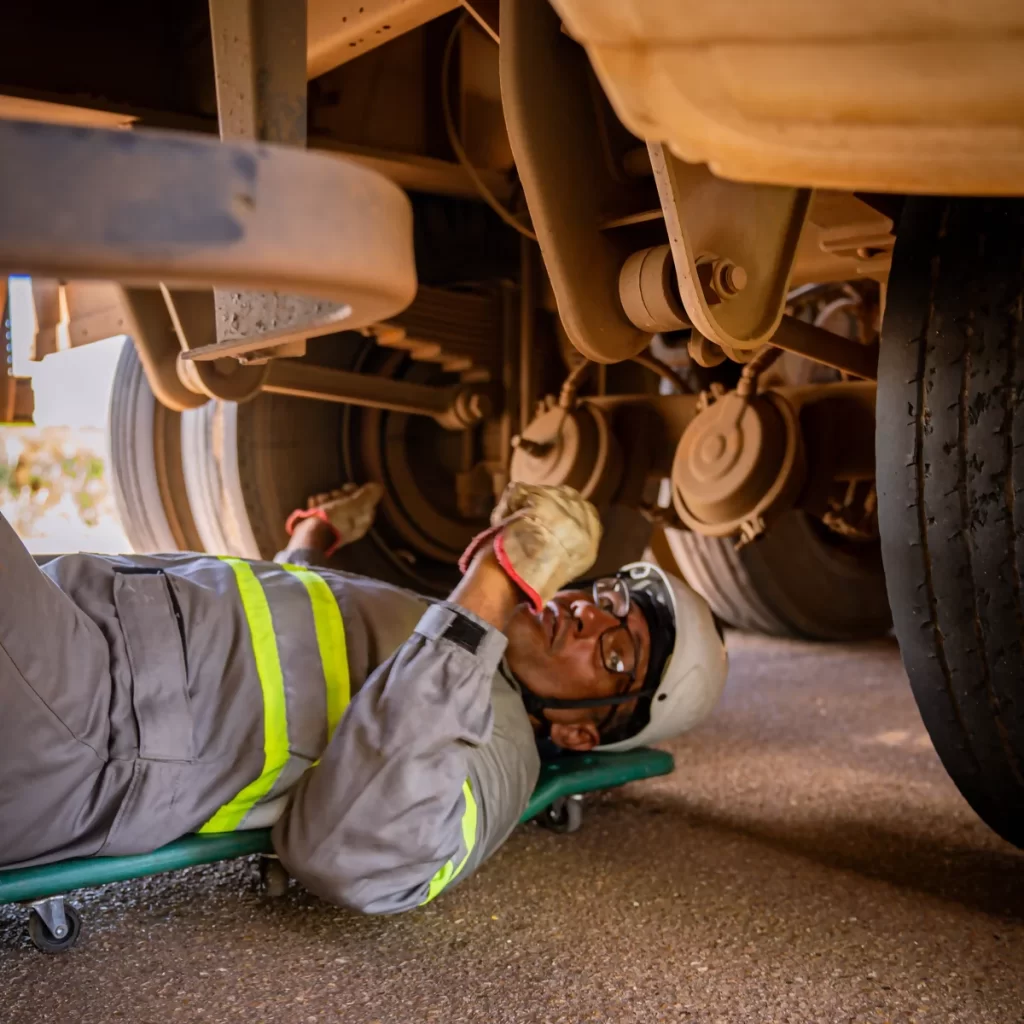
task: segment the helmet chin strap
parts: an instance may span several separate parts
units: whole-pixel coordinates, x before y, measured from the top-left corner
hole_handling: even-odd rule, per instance
[[[506,659],[502,659],[500,669],[505,678],[515,686],[518,691],[528,715],[540,723],[539,736],[543,739],[550,739],[552,724],[544,712],[547,705],[545,699],[536,694],[513,672]]]
[[[500,670],[507,680],[517,688],[527,713],[540,723],[540,737],[550,738],[552,723],[545,713],[546,709],[559,710],[581,710],[602,707],[613,708],[653,694],[658,686],[644,688],[610,697],[597,698],[569,699],[545,697],[537,694],[520,678],[513,673],[506,659],[502,659]]]

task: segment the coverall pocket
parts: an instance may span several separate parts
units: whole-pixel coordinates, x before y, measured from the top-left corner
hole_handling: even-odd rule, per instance
[[[114,601],[125,643],[131,674],[132,700],[138,731],[138,749],[131,785],[102,852],[112,854],[148,851],[185,833],[193,824],[188,808],[187,790],[194,760],[193,723],[189,695],[185,645],[170,581],[161,570],[149,572],[117,572],[114,581]]]

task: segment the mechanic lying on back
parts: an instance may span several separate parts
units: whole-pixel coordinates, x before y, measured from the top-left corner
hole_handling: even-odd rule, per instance
[[[77,856],[145,853],[189,832],[211,833],[273,825],[273,845],[290,874],[324,899],[369,912],[398,912],[424,903],[469,874],[507,838],[528,803],[539,773],[538,736],[569,750],[622,750],[687,730],[708,715],[721,690],[727,666],[722,642],[706,603],[681,582],[644,563],[577,590],[559,591],[593,565],[601,530],[595,510],[572,490],[512,484],[495,512],[492,529],[475,540],[463,558],[464,577],[446,602],[435,602],[376,581],[308,566],[368,532],[380,493],[373,485],[328,495],[290,518],[291,542],[276,564],[190,554],[118,557],[77,554],[58,557],[40,569],[0,515],[0,867],[50,862]]]

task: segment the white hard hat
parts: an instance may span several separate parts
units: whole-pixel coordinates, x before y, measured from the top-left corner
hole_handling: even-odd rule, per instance
[[[707,602],[686,583],[651,563],[638,562],[624,566],[618,575],[627,583],[631,596],[644,612],[651,634],[651,656],[648,673],[660,671],[660,680],[654,692],[641,700],[629,723],[641,725],[625,739],[597,746],[600,751],[625,751],[684,733],[705,719],[718,701],[725,682],[728,664],[725,644]],[[651,683],[645,681],[643,689],[650,691]]]

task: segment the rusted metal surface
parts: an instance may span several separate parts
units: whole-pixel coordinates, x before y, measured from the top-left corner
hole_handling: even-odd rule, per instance
[[[172,317],[161,290],[156,288],[127,288],[116,286],[119,297],[119,304],[123,313],[123,332],[132,339],[150,387],[160,404],[174,411],[181,412],[204,405],[208,396],[188,388],[178,375],[177,362],[181,347]]]
[[[34,412],[34,395],[31,378],[13,376],[5,370],[0,374],[0,395],[3,399],[3,407],[0,411],[0,422],[15,423],[32,423]]]
[[[571,33],[587,47],[599,77],[625,124],[640,137],[666,141],[683,160],[708,165],[729,180],[914,194],[1019,195],[1024,191],[1024,128],[1019,117],[1024,84],[1024,8],[1012,0],[990,0],[939,7],[924,0],[904,0],[852,5],[844,0],[778,0],[772,3],[719,4],[690,0],[554,0]]]
[[[866,278],[885,279],[888,275],[895,238],[893,220],[851,193],[820,190],[814,192],[796,253],[790,287],[812,282],[846,281]]]
[[[810,283],[838,282],[860,279],[884,280],[888,276],[895,237],[892,218],[881,213],[850,192],[820,190],[813,193],[794,257],[789,287]],[[664,220],[663,209],[658,207],[614,214],[602,221],[602,229],[608,230]],[[638,155],[625,168],[627,175],[642,153],[648,176],[652,174],[647,147],[633,151]]]
[[[650,333],[638,329],[627,317],[619,300],[618,278],[621,267],[633,250],[621,236],[601,230],[610,200],[621,201],[622,192],[632,185],[614,180],[606,159],[592,102],[589,65],[584,51],[562,32],[558,16],[547,3],[502,3],[500,11],[500,67],[502,96],[512,151],[564,327],[575,348],[597,362],[613,362],[632,356],[650,345]]]
[[[806,466],[798,419],[792,406],[773,391],[754,397],[745,397],[735,390],[713,402],[698,415],[683,434],[675,454],[672,475],[673,504],[684,526],[711,537],[738,534],[748,542],[764,532],[775,518],[791,508],[805,481]]]
[[[273,0],[209,0],[220,137],[227,141],[248,140],[273,141],[298,146],[304,145],[306,138],[306,3],[302,0],[290,3],[280,3]]]
[[[20,122],[0,122],[0,191],[6,199],[0,208],[0,266],[9,272],[37,274],[57,279],[102,278],[143,285],[252,287],[286,291],[345,302],[354,309],[348,325],[355,328],[389,318],[410,303],[416,288],[409,201],[401,190],[375,174],[332,156],[267,145],[228,143],[182,134],[88,129]]]
[[[220,137],[224,140],[255,140],[304,147],[307,133],[306,33],[306,0],[285,4],[269,0],[209,0]],[[270,292],[257,292],[216,289],[214,295],[217,344],[231,347],[218,353],[215,346],[185,358],[214,359],[229,355],[236,357],[281,354],[282,346],[291,346],[289,354],[302,355],[306,339],[334,331],[353,312],[348,304]]]
[[[180,350],[176,358],[176,373],[181,383],[196,395],[231,402],[245,402],[257,395],[265,376],[265,370],[259,366],[243,366],[237,359],[223,358],[212,361],[185,361],[184,356],[190,350],[213,346],[216,326],[215,322],[213,293],[209,288],[200,291],[172,290],[161,284],[161,292],[178,341]]]
[[[488,392],[472,385],[457,385],[441,388],[329,368],[290,360],[280,360],[268,366],[262,390],[269,393],[334,402],[411,414],[430,416],[447,429],[462,430],[491,415],[491,404]]]
[[[501,349],[500,339],[503,332],[504,301],[500,290],[494,288],[462,289],[421,286],[411,305],[394,317],[368,329],[381,346],[407,351],[415,360],[437,363],[449,372],[482,371],[496,380],[500,373]]]
[[[277,293],[234,292],[219,290],[216,294],[216,324],[219,337],[217,342],[183,352],[184,360],[203,362],[229,357],[240,358],[275,349],[297,339],[303,340],[345,329],[352,309],[348,305]]]
[[[728,358],[721,347],[694,330],[687,343],[687,349],[690,356],[697,365],[706,368],[712,368],[721,364]]]
[[[820,517],[846,515],[848,485],[870,486],[874,475],[874,384],[867,382],[844,382],[769,389],[755,395],[756,379],[774,353],[769,349],[750,366],[743,391],[705,395],[620,395],[581,399],[572,411],[551,404],[533,420],[518,442],[511,466],[511,478],[532,483],[571,484],[598,502],[641,506],[646,485],[669,476],[672,480],[675,513],[682,524],[705,535],[755,537],[791,508],[801,508]]]
[[[307,75],[312,79],[385,43],[459,6],[458,0],[308,0],[308,32]]]
[[[691,322],[702,335],[721,346],[743,350],[757,349],[772,336],[783,314],[790,272],[810,199],[810,190],[742,184],[718,179],[704,166],[681,162],[661,143],[647,144],[672,249],[682,301]]]
[[[36,361],[65,347],[76,347],[126,333],[121,289],[113,282],[93,281],[60,282],[50,279],[32,277],[32,287],[36,316],[36,329],[31,358]]]
[[[346,143],[321,135],[309,137],[310,148],[336,153],[362,166],[379,173],[405,190],[478,199],[479,194],[473,180],[459,163],[418,154],[397,152]],[[485,167],[476,167],[476,173],[499,202],[508,203],[512,197],[513,183],[505,173]]]
[[[553,405],[535,419],[518,439],[513,439],[515,450],[511,465],[511,477],[517,481],[534,484],[566,484],[573,487],[589,500],[600,507],[608,503],[619,487],[623,471],[622,451],[606,415],[598,408],[584,404],[573,411]]]
[[[627,317],[641,330],[651,334],[682,329],[690,325],[679,292],[672,252],[668,244],[635,251],[622,266],[619,277],[619,297]]]
[[[114,111],[110,111],[19,96],[0,95],[0,118],[16,120],[38,121],[50,123],[89,126],[128,127],[136,120],[135,115]]]
[[[584,398],[572,413],[556,406],[547,408],[526,428],[514,453],[511,471],[512,478],[526,482],[557,484],[574,480],[606,501],[628,504],[638,502],[645,483],[650,479],[659,479],[670,475],[673,451],[686,427],[697,414],[697,395],[652,396],[642,394]],[[602,433],[609,428],[611,440],[606,439]]]
[[[36,325],[32,343],[30,358],[34,361],[38,361],[60,349],[59,325],[63,322],[61,291],[61,282],[39,275],[32,275],[31,284]]]
[[[866,380],[877,380],[879,346],[877,342],[866,345],[851,341],[825,329],[788,315],[783,317],[777,330],[770,341],[772,345]]]

